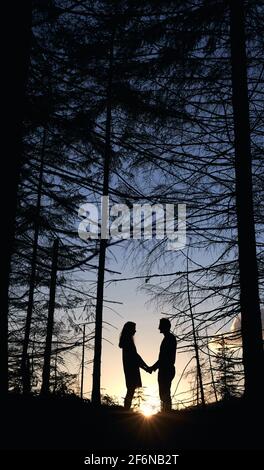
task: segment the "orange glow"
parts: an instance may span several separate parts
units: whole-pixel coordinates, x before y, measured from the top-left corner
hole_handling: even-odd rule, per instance
[[[155,414],[159,411],[159,401],[157,404],[157,401],[153,399],[153,400],[142,403],[139,410],[146,418],[149,418]]]

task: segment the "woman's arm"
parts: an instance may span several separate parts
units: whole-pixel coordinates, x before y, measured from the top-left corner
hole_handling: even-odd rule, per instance
[[[147,365],[143,360],[139,354],[137,354],[138,359],[138,363],[139,367],[145,370],[146,371],[148,371],[149,367]]]

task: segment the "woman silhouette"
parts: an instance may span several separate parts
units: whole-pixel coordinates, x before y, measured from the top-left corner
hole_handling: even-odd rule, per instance
[[[136,347],[134,343],[134,335],[136,332],[136,324],[132,322],[127,322],[124,326],[121,333],[119,343],[119,347],[123,350],[122,353],[123,365],[127,389],[127,393],[124,402],[124,407],[126,410],[130,409],[135,390],[137,388],[142,386],[141,378],[139,369],[142,368],[146,371],[150,373],[149,368],[137,352]]]

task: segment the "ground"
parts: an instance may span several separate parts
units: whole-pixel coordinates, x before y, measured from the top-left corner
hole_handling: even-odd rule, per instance
[[[262,419],[260,407],[255,406],[254,411],[240,399],[227,403],[221,403],[201,408],[178,411],[167,414],[159,414],[146,418],[141,413],[127,412],[118,407],[107,407],[95,408],[88,402],[83,402],[75,397],[51,397],[47,398],[15,396],[11,395],[1,403],[1,426],[2,430],[1,449],[8,449],[17,450],[21,449],[32,450],[40,449],[97,451],[102,450],[125,450],[150,451],[163,450],[173,451],[196,450],[246,450],[263,448],[261,431]]]

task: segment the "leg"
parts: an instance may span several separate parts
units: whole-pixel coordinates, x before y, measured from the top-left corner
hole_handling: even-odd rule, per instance
[[[160,375],[158,378],[159,388],[159,392],[161,403],[161,411],[167,412],[171,411],[171,407],[172,407],[170,391],[172,380],[173,379],[172,374],[163,374],[165,375]]]
[[[171,384],[173,379],[175,375],[175,367],[173,367],[170,372],[166,378],[165,383],[165,407],[164,411],[166,412],[170,412],[172,408],[171,395]]]
[[[132,387],[127,389],[127,393],[124,402],[124,407],[127,411],[128,410],[131,408],[131,405],[135,390],[135,387]]]
[[[165,393],[166,391],[164,386],[164,382],[162,378],[160,376],[158,379],[159,389],[159,393],[161,404],[161,412],[165,411],[165,398],[166,394]]]
[[[167,412],[171,411],[172,404],[171,402],[170,389],[171,383],[167,384],[166,385],[166,390],[164,394],[164,411]]]

